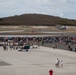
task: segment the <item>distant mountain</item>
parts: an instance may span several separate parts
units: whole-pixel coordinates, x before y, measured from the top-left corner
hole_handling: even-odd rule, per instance
[[[9,17],[1,18],[0,19],[0,25],[45,25],[50,26],[53,25],[51,26],[56,25],[70,25],[75,26],[76,24],[76,20],[67,19],[53,16],[40,14],[25,14],[21,15],[17,16],[19,15],[17,15]]]

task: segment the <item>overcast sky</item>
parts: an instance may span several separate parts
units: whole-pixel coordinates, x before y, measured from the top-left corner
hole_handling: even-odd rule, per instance
[[[5,17],[17,15],[26,14],[32,13],[43,14],[51,15],[55,16],[59,16],[65,18],[76,19],[76,0],[0,0],[0,17]]]

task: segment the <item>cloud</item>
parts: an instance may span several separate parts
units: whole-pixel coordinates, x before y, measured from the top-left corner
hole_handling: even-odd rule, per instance
[[[59,12],[58,10],[56,14],[58,15],[56,16],[63,17],[64,17],[64,13],[63,12],[59,10]]]
[[[76,4],[76,0],[0,0],[0,17],[3,16],[14,15],[28,13],[39,13],[43,14],[44,13],[45,14],[58,16],[71,18],[72,17],[73,18],[74,17],[75,19],[76,15],[75,17],[76,9],[75,11]]]

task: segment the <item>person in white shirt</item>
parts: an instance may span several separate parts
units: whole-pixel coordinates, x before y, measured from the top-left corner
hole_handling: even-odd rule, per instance
[[[62,68],[63,68],[63,61],[62,59],[60,63]]]
[[[59,67],[60,63],[60,61],[57,57],[55,66],[58,67]]]

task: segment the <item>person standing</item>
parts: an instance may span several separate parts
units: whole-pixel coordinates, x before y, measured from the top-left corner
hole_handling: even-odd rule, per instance
[[[52,69],[49,71],[49,75],[53,75],[53,71]]]
[[[63,61],[62,59],[60,63],[62,68],[63,68]]]
[[[60,61],[57,57],[56,62],[55,66],[57,67],[60,67]]]

